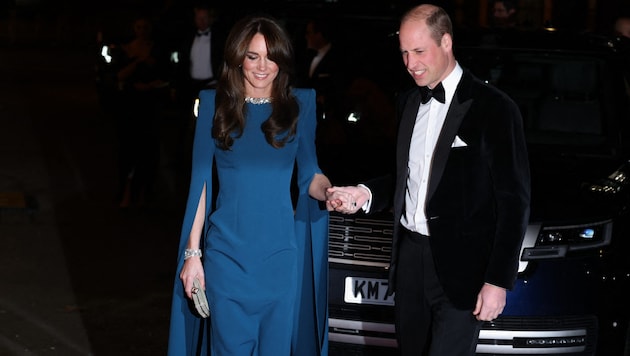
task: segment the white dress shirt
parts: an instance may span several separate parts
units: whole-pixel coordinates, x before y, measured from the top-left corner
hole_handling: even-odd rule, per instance
[[[405,205],[406,209],[401,218],[401,224],[409,230],[425,235],[429,235],[425,210],[427,191],[435,147],[457,86],[461,78],[463,70],[457,63],[455,68],[442,82],[445,92],[445,103],[441,103],[433,98],[428,103],[420,105],[416,118],[409,150],[407,185],[405,195]]]
[[[211,33],[209,30],[207,35],[200,35],[196,36],[191,47],[190,57],[191,59],[190,72],[191,78],[198,80],[206,80],[214,77],[211,60]]]
[[[318,50],[317,54],[313,58],[310,65],[309,72],[309,77],[312,77],[313,73],[314,73],[315,69],[319,63],[330,49],[332,45],[330,43]]]

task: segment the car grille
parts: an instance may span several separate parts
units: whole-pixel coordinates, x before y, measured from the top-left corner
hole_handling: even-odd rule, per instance
[[[329,341],[351,345],[366,345],[372,347],[381,347],[394,349],[398,346],[395,337],[395,329],[394,324],[390,323],[368,322],[370,321],[329,318]]]
[[[534,318],[530,317],[524,318],[503,316],[492,322],[483,322],[475,355],[482,356],[515,355],[534,355],[595,356],[596,342],[597,319],[593,316],[577,316]],[[331,342],[368,347],[380,347],[396,349],[397,345],[393,323],[368,322],[356,320],[330,318],[329,323],[329,337]]]
[[[389,266],[389,262],[391,251],[391,243],[393,232],[393,226],[391,216],[384,214],[368,218],[360,216],[342,215],[341,213],[330,213],[329,234],[329,262],[343,264],[363,266],[372,266],[386,268]]]
[[[477,347],[477,355],[520,355],[524,354],[578,356],[594,355],[597,338],[597,319],[593,316],[575,316],[534,318],[530,317],[524,318],[503,316],[491,322],[484,322],[481,330]]]

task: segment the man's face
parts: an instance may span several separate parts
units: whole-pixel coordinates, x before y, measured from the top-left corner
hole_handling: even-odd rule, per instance
[[[503,1],[496,1],[493,6],[492,12],[492,16],[496,24],[504,24],[508,22],[511,16],[515,13],[515,9],[507,9]]]
[[[194,23],[198,30],[203,31],[207,29],[210,25],[212,20],[212,14],[206,9],[196,9],[194,15]]]
[[[310,22],[306,25],[305,34],[306,43],[308,49],[318,50],[324,46],[325,42],[322,36],[321,32],[317,32],[314,27],[314,23]]]
[[[402,23],[399,30],[399,39],[402,58],[407,70],[418,86],[428,86],[432,88],[444,79],[448,75],[447,70],[450,64],[450,54],[452,42],[449,34],[444,34],[440,41],[440,47],[431,36],[431,34],[424,20],[409,20]]]

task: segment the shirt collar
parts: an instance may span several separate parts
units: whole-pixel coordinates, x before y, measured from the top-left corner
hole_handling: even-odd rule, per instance
[[[450,102],[454,94],[458,84],[463,74],[463,70],[457,61],[456,66],[446,78],[442,82],[445,92],[445,97],[447,102]]]
[[[319,57],[323,57],[330,49],[332,45],[331,43],[328,44],[318,50],[317,55]]]

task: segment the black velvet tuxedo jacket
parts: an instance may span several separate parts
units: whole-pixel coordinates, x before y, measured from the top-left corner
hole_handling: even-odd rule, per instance
[[[344,61],[345,56],[343,51],[339,44],[334,44],[324,56],[314,69],[312,76],[309,77],[310,64],[317,53],[315,51],[309,50],[303,61],[298,66],[296,87],[313,88],[316,90],[318,96],[324,96],[328,101],[339,100],[347,85],[347,76],[343,69],[348,68]]]
[[[181,85],[189,85],[189,82],[193,79],[190,77],[191,55],[191,51],[193,43],[197,36],[197,29],[191,29],[190,33],[185,38],[178,49],[179,53],[179,60],[181,64],[178,66],[177,79]],[[219,78],[223,59],[224,47],[226,34],[223,28],[219,24],[214,24],[211,28],[210,50],[213,74],[215,79]]]
[[[507,95],[474,77],[465,69],[450,106],[434,152],[426,201],[426,210],[431,246],[438,276],[446,294],[455,306],[462,309],[473,309],[477,295],[485,282],[508,289],[513,287],[517,274],[520,249],[529,218],[530,190],[530,177],[527,151],[519,108]],[[398,265],[398,249],[402,228],[399,222],[404,210],[409,148],[420,100],[419,88],[415,87],[400,96],[398,111],[399,126],[393,195],[394,231],[389,277],[390,292],[396,292],[396,270],[406,268]],[[367,183],[373,194],[372,211],[384,209],[390,200],[392,188],[386,179],[382,178]],[[453,148],[456,136],[467,145]]]

